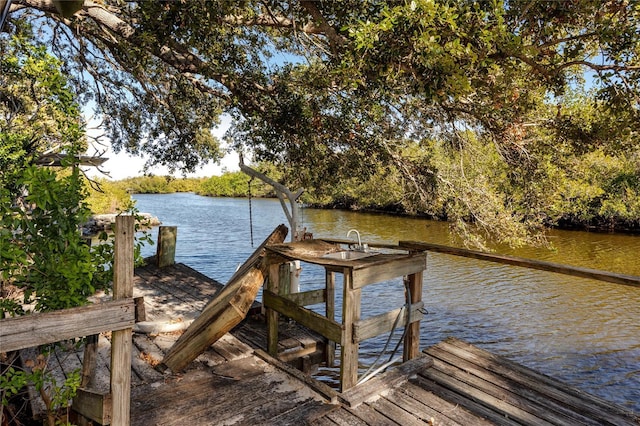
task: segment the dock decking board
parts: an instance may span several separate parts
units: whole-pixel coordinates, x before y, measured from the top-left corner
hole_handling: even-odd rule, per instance
[[[151,334],[133,333],[131,425],[188,425],[246,424],[375,426],[384,425],[542,425],[640,425],[639,417],[628,410],[460,340],[448,339],[424,350],[425,358],[402,366],[336,397],[337,391],[311,385],[312,378],[304,378],[279,361],[265,360],[266,327],[258,317],[248,318],[211,346],[191,364],[184,374],[159,373],[154,367],[178,338],[181,332]],[[182,264],[177,264],[160,270],[151,266],[135,270],[135,296],[144,295],[148,321],[189,321],[223,285]],[[303,354],[317,362],[322,356],[324,341],[317,335],[287,322],[281,322],[279,351],[283,360],[289,360]],[[96,379],[92,389],[108,392],[110,341],[107,335],[101,335],[98,342]],[[80,365],[84,353],[79,349],[68,354],[60,354],[52,368],[60,378]]]
[[[429,381],[441,387],[440,394],[445,394],[445,390],[459,394],[459,403],[464,404],[465,399],[474,403],[474,407],[481,406],[523,424],[592,424],[639,425],[640,421],[638,417],[622,407],[567,385],[559,381],[457,339],[450,338],[426,350],[427,354],[434,357],[434,367],[419,374],[423,377],[422,385]]]
[[[329,407],[323,398],[311,391],[294,378],[256,357],[251,357],[228,362],[212,370],[192,370],[177,378],[172,378],[166,383],[147,385],[133,389],[131,425],[152,425],[156,424],[169,425],[175,424],[204,425],[231,424],[261,424],[279,416],[293,420],[292,422],[279,424],[303,424],[308,415],[319,415],[335,407]],[[298,406],[305,409],[294,410]]]
[[[435,346],[429,353],[435,355],[440,348],[444,348],[451,354],[460,358],[457,363],[461,364],[466,360],[470,361],[468,365],[477,364],[480,368],[474,371],[479,375],[484,370],[504,387],[510,387],[517,390],[524,389],[530,389],[532,393],[537,393],[547,401],[552,400],[560,400],[566,405],[571,405],[577,408],[590,411],[596,416],[600,410],[608,411],[613,410],[619,413],[624,413],[614,409],[610,403],[594,396],[589,395],[550,377],[541,374],[503,358],[482,350],[458,339],[449,339]],[[592,406],[598,407],[595,411]],[[585,400],[585,396],[590,397]]]
[[[363,404],[355,409],[344,406],[318,419],[316,419],[310,422],[311,425],[330,425],[359,426],[365,425],[398,426],[399,424],[381,414],[372,408],[365,404]]]
[[[560,424],[572,421],[595,426],[601,424],[598,420],[590,419],[581,415],[552,399],[542,397],[534,391],[514,381],[509,381],[500,376],[492,375],[488,371],[476,367],[472,364],[449,354],[437,348],[430,348],[428,352],[432,355],[437,354],[441,358],[435,361],[435,369],[439,372],[468,385],[477,388],[491,397],[497,398],[511,406],[514,412],[510,417],[519,418],[517,411],[522,411],[526,417],[530,413],[539,418],[549,418],[552,424]],[[446,363],[440,359],[447,359]]]
[[[409,396],[426,407],[424,411],[431,414],[434,418],[439,418],[443,424],[461,425],[488,426],[494,424],[487,420],[479,417],[464,407],[444,399],[420,386],[412,381],[397,391]]]
[[[430,422],[432,418],[435,422],[435,418],[439,418],[439,424],[444,425],[457,425],[460,424],[444,417],[434,409],[418,400],[415,399],[408,394],[401,391],[395,391],[384,397],[385,399],[401,408],[407,412],[412,414],[423,422]]]

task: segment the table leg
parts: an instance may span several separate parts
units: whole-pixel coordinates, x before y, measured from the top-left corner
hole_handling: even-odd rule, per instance
[[[266,306],[265,307],[265,313],[267,325],[267,345],[268,353],[276,359],[278,356],[278,325],[279,315],[277,311]],[[269,275],[267,283],[267,289],[275,294],[279,294],[280,272],[280,264],[275,264],[269,265]]]
[[[344,273],[343,310],[343,323],[344,327],[343,336],[341,344],[341,364],[340,368],[341,376],[341,391],[344,391],[356,385],[358,376],[358,356],[359,344],[354,342],[353,335],[353,324],[360,319],[361,309],[360,305],[361,301],[361,289],[353,289],[353,279],[350,270],[345,269]]]
[[[325,271],[326,277],[326,294],[325,301],[326,311],[325,313],[327,318],[331,320],[335,320],[335,273],[330,271]],[[327,367],[332,368],[335,364],[335,354],[336,342],[327,339],[325,351],[326,351],[326,361]]]

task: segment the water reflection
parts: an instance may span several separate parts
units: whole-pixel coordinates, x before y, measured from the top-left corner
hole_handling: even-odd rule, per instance
[[[633,409],[640,413],[640,289],[636,288],[446,255],[431,252],[428,256],[428,268],[425,274],[423,299],[428,312],[422,324],[422,347],[434,344],[449,336],[455,336]],[[177,259],[222,282],[226,282],[237,266],[251,254],[248,201],[244,199],[222,199],[201,197],[190,194],[136,195],[139,210],[156,214],[166,225],[178,225]],[[566,231],[552,231],[549,236],[556,250],[528,248],[516,250],[500,248],[500,253],[640,276],[640,236]],[[317,237],[345,237],[348,229],[357,228],[365,242],[397,243],[401,239],[449,245],[453,242],[447,224],[420,219],[330,210],[305,209],[301,212],[304,225]],[[401,305],[405,299],[401,279],[367,287],[363,296],[363,316],[367,317]],[[253,199],[253,229],[255,244],[259,244],[277,225],[287,222],[278,201]],[[376,358],[388,337],[384,335],[361,344],[360,358],[366,364]],[[304,265],[303,290],[320,288],[325,280],[322,268]],[[156,249],[147,248],[149,255]],[[394,340],[402,333],[397,331]]]

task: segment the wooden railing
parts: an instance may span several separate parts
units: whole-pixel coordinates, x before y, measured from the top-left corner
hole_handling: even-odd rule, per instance
[[[9,352],[74,338],[94,335],[112,330],[110,394],[105,397],[101,395],[96,397],[92,392],[80,390],[78,397],[83,399],[86,404],[81,404],[80,413],[102,424],[129,425],[130,411],[132,328],[135,322],[135,304],[133,296],[134,250],[134,216],[118,216],[116,220],[113,295],[113,301],[59,311],[22,316],[0,320],[0,352]],[[88,358],[85,354],[85,364]]]
[[[510,256],[485,253],[477,251],[434,244],[421,242],[401,241],[398,245],[404,248],[412,250],[422,250],[435,252],[459,256],[481,260],[533,269],[541,270],[568,275],[625,285],[631,286],[640,287],[640,277],[609,272],[587,268],[572,266],[550,262]]]

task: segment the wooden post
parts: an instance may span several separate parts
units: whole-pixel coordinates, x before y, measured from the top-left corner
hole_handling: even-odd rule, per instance
[[[343,272],[344,277],[343,288],[343,324],[344,328],[341,345],[341,364],[340,368],[341,386],[341,393],[357,384],[358,368],[358,358],[359,344],[354,341],[353,335],[354,323],[359,320],[361,311],[361,288],[353,289],[353,282],[352,269],[345,268]]]
[[[82,376],[81,387],[84,388],[92,387],[94,381],[97,359],[98,334],[94,334],[92,335],[86,336],[83,360],[82,365]]]
[[[405,362],[419,356],[420,348],[420,321],[416,321],[410,324],[409,324],[405,338],[403,350],[403,361]],[[411,297],[411,304],[413,305],[422,301],[423,277],[423,272],[412,274],[407,277],[407,284]],[[411,307],[409,307],[409,312],[411,312]]]
[[[326,309],[325,313],[327,318],[331,320],[335,320],[335,272],[325,270],[326,279],[325,277],[326,288],[325,303]],[[328,339],[325,350],[326,354],[326,361],[327,367],[331,368],[334,367],[335,361],[335,353],[336,343]]]
[[[278,290],[278,294],[284,296],[289,296],[292,292],[291,284],[292,286],[291,277],[291,262],[287,262],[279,265],[279,278],[280,280]]]
[[[267,337],[267,346],[268,352],[272,357],[277,358],[278,354],[278,320],[279,316],[277,311],[266,306]],[[280,270],[280,263],[273,263],[269,265],[269,275],[267,285],[267,289],[275,294],[279,294],[279,290],[280,278],[279,274]]]
[[[146,311],[144,301],[144,297],[136,297],[134,298],[135,308],[135,319],[136,323],[146,321]]]
[[[132,351],[132,328],[112,332],[111,367],[112,421],[112,425],[126,426],[130,424],[131,361]],[[113,300],[133,297],[134,260],[134,216],[116,216],[113,293]]]
[[[157,264],[159,268],[175,264],[175,257],[177,234],[177,226],[160,226],[159,228],[156,258]]]

